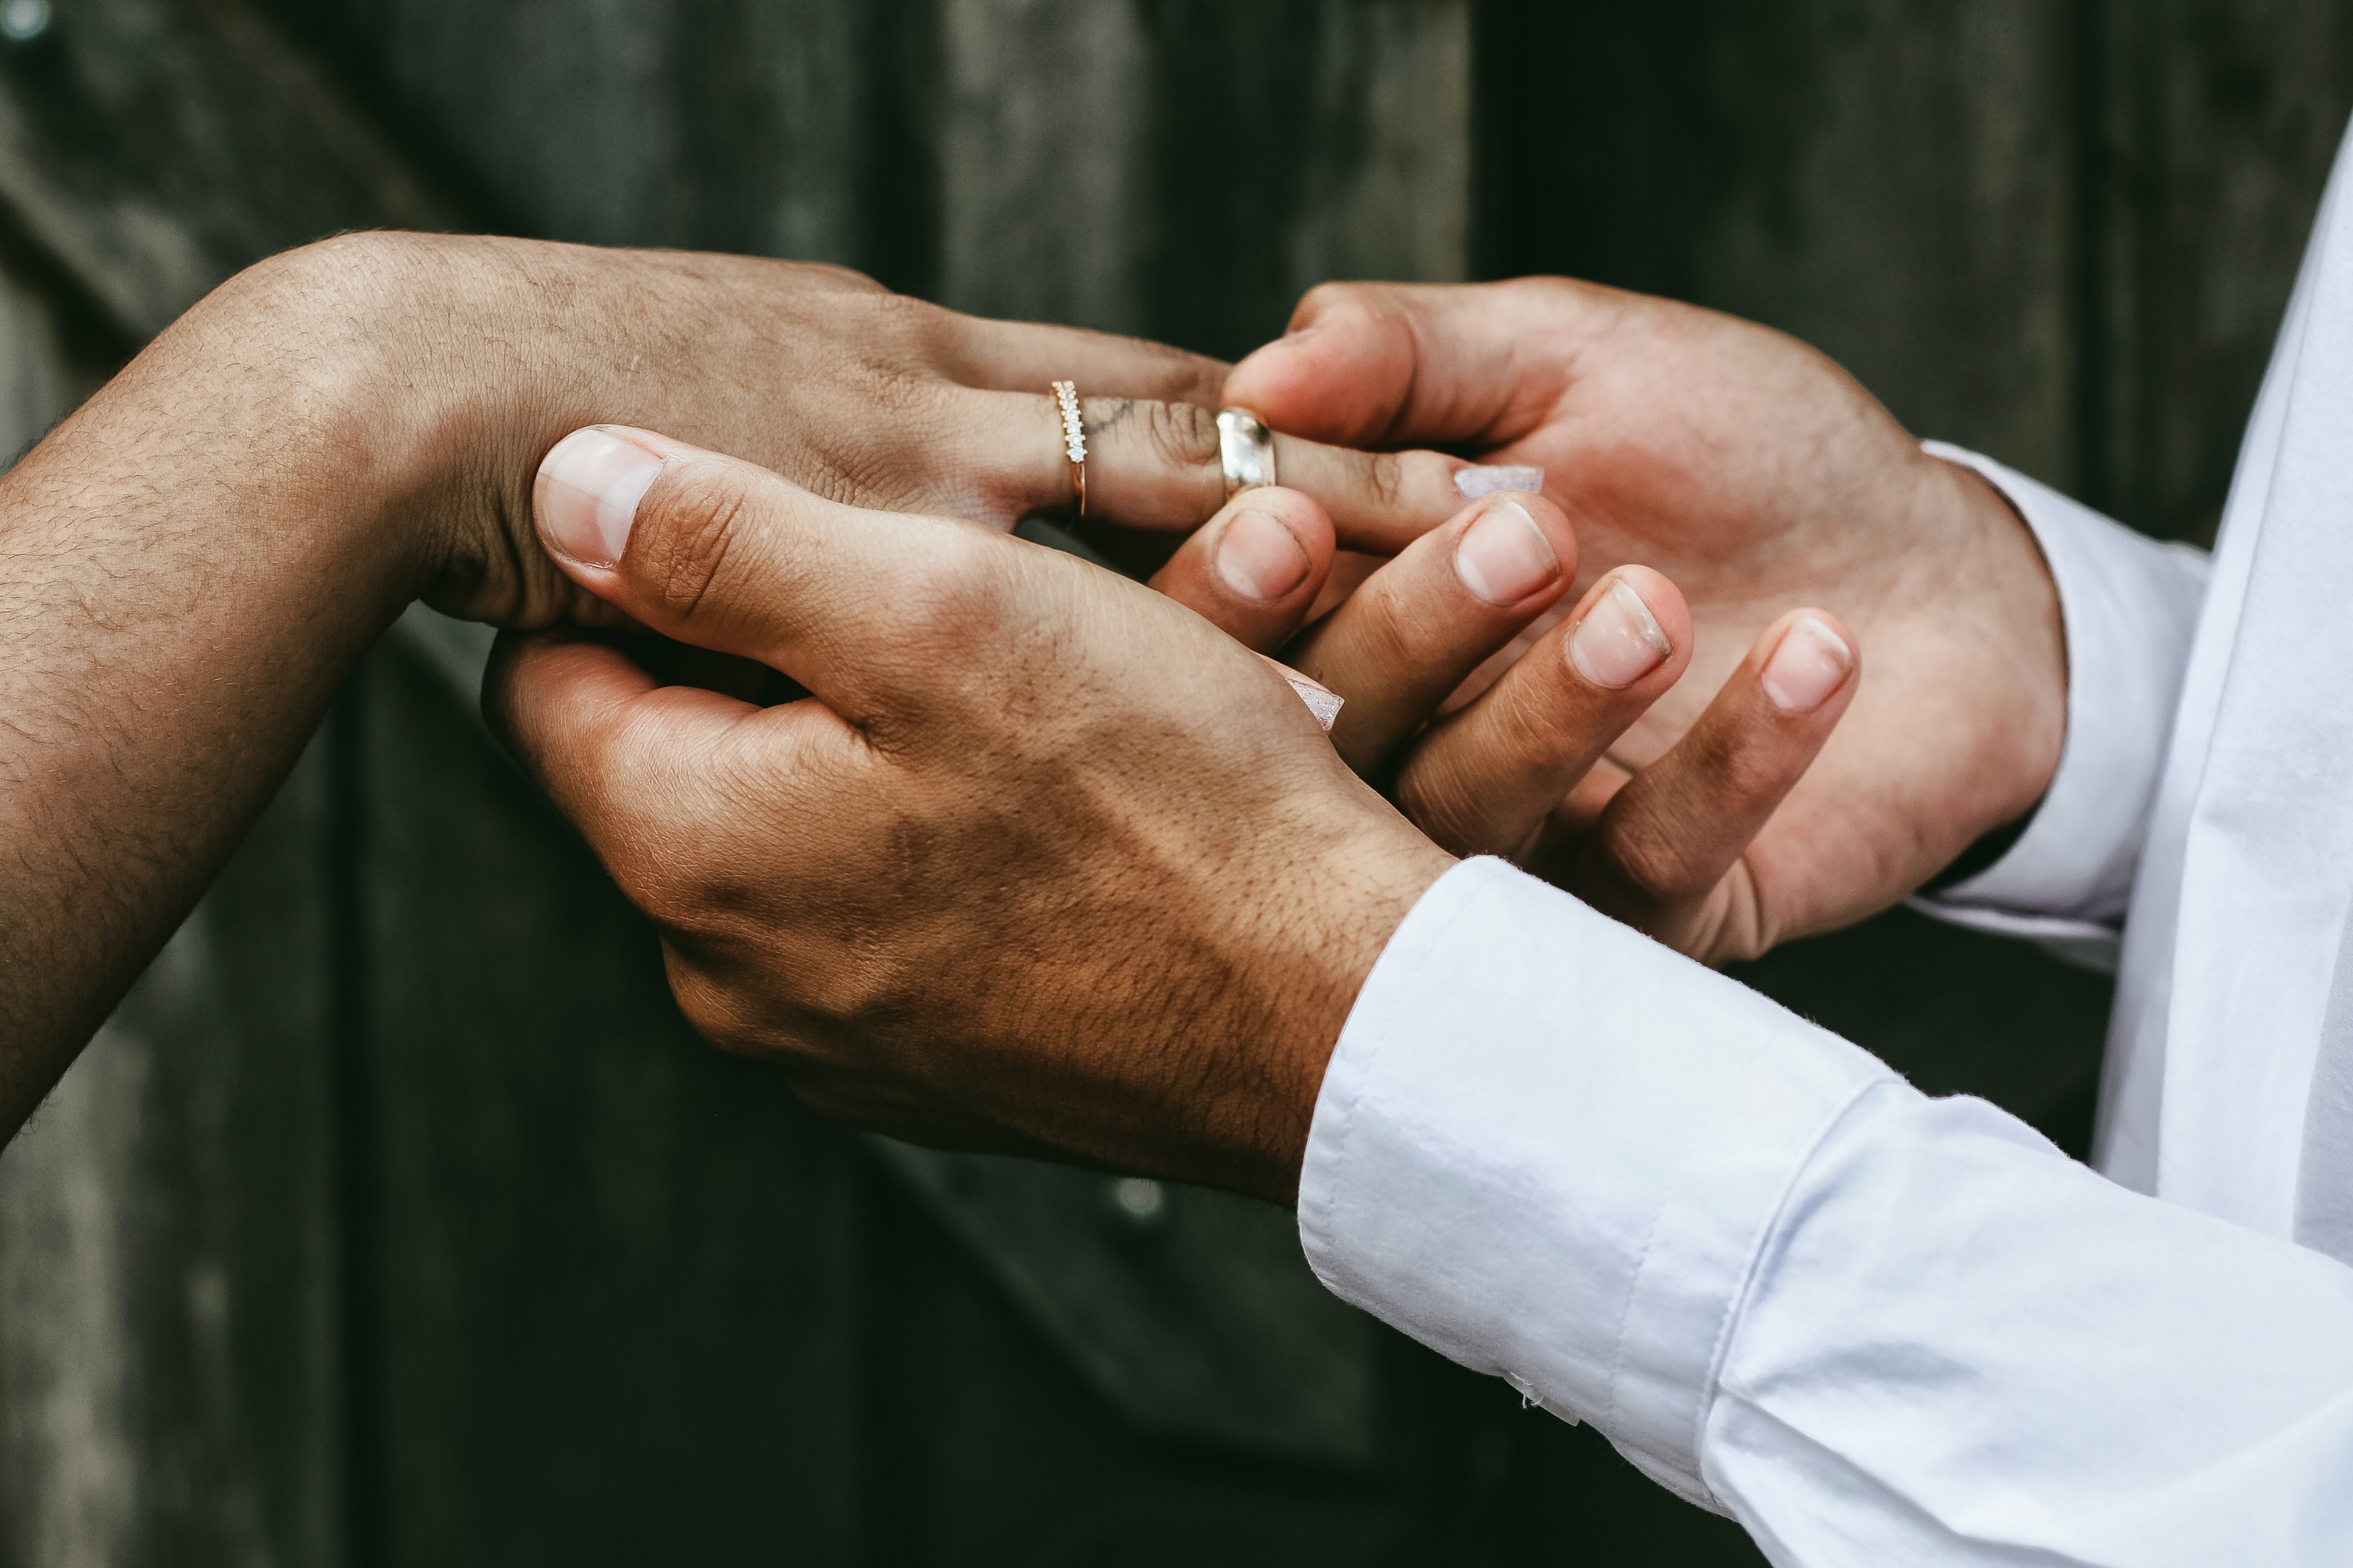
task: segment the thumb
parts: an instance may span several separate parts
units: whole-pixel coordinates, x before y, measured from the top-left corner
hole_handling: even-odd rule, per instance
[[[1227,377],[1222,397],[1227,405],[1249,408],[1272,427],[1291,435],[1342,446],[1370,447],[1397,442],[1416,377],[1417,343],[1405,312],[1407,289],[1378,284],[1326,284],[1304,295],[1285,336],[1247,355]]]
[[[1522,438],[1539,426],[1567,384],[1581,348],[1620,319],[1627,295],[1557,277],[1531,279],[1469,286],[1354,283],[1322,285],[1303,297],[1287,335],[1246,357],[1227,378],[1225,401],[1249,408],[1283,432],[1333,444],[1365,447],[1468,446],[1487,451]]]
[[[823,500],[763,468],[642,430],[592,426],[566,436],[543,459],[533,490],[534,521],[543,546],[566,575],[653,632],[702,647],[755,659],[791,677],[847,718],[871,707],[874,675],[894,664],[890,650],[906,645],[914,617],[946,595],[968,595],[989,574],[981,550],[997,540],[973,524],[848,507]]]

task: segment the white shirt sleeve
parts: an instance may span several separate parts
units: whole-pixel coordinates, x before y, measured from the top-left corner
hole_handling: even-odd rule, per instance
[[[2209,559],[2203,552],[2148,539],[1989,458],[1939,443],[1926,443],[1927,452],[1977,470],[2007,497],[2031,530],[2059,590],[2069,668],[2067,735],[2052,784],[2024,834],[2001,859],[1979,875],[1913,902],[1926,912],[1955,922],[2020,936],[2110,943],[2126,909],[2157,791],[2208,575]]]
[[[1309,1260],[1335,1292],[1566,1418],[1593,1422],[1640,1468],[1692,1500],[1738,1518],[1778,1563],[2341,1564],[2353,1544],[2353,1271],[2318,1254],[2126,1191],[2067,1159],[2026,1126],[1979,1100],[1926,1099],[1865,1053],[1495,860],[1476,860],[1440,878],[1402,923],[1357,997],[1323,1083],[1302,1175],[1298,1219]]]

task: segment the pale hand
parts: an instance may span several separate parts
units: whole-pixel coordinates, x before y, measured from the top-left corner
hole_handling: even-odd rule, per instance
[[[1816,351],[1765,328],[1694,308],[1556,279],[1469,287],[1330,285],[1306,296],[1287,336],[1237,366],[1224,397],[1303,437],[1369,447],[1442,446],[1483,462],[1535,465],[1579,542],[1579,587],[1638,562],[1671,578],[1689,605],[1690,666],[1555,809],[1545,831],[1510,853],[1604,908],[1712,962],[1753,955],[1780,941],[1847,923],[1903,898],[1986,833],[2030,813],[2054,771],[2064,728],[2066,665],[2055,590],[2029,532],[2002,499],[1973,473],[1932,458],[1854,381]],[[1726,684],[1748,685],[1793,611],[1810,605],[1869,651],[1870,669],[1836,731],[1758,830],[1715,809],[1744,789],[1724,747],[1678,746]],[[1454,798],[1529,774],[1527,760],[1489,744],[1451,783]],[[1631,780],[1663,772],[1643,802],[1641,831],[1595,837],[1611,797]],[[1542,616],[1485,673],[1490,678],[1546,629]],[[1413,814],[1454,849],[1496,847],[1464,842],[1419,808]],[[1347,672],[1309,671],[1351,697]]]

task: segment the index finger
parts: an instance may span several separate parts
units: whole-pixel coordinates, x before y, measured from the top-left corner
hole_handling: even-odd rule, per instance
[[[734,699],[695,687],[666,687],[606,637],[566,631],[501,634],[485,673],[481,701],[485,721],[563,813],[595,841],[605,825],[607,792],[589,785],[609,776],[640,780],[669,772],[681,726],[725,721],[758,710]]]

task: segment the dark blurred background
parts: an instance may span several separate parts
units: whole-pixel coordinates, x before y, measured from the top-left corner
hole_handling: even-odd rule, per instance
[[[480,637],[414,613],[372,658],[254,838],[26,1134],[0,1157],[0,1565],[600,1563],[1754,1563],[1737,1530],[1668,1499],[1602,1445],[1336,1305],[1308,1277],[1287,1215],[1229,1197],[1015,1163],[927,1155],[818,1124],[766,1072],[700,1047],[674,1015],[650,935],[490,744],[471,710]],[[828,259],[965,310],[1076,321],[1232,355],[1279,331],[1297,293],[1324,278],[1463,279],[1559,270],[1694,300],[1784,326],[1841,358],[1917,431],[1978,447],[2166,537],[2206,540],[2353,88],[2353,5],[2324,0],[0,0],[0,450],[19,451],[221,277],[269,252],[352,226],[461,228]],[[2109,994],[2100,975],[1899,912],[1746,968],[1746,979],[1877,1050],[1930,1090],[1986,1093],[2082,1150]]]

